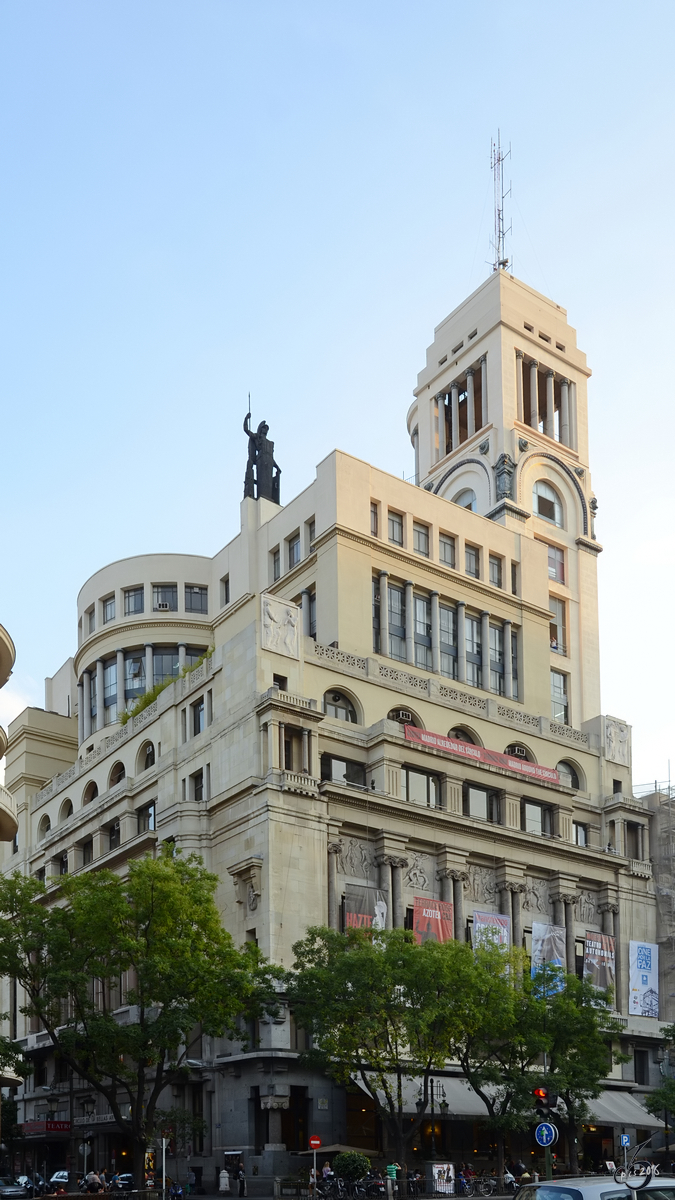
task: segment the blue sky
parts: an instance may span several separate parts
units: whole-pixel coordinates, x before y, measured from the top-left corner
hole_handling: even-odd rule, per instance
[[[43,704],[43,682],[74,649],[76,591],[96,568],[121,556],[161,549],[211,554],[236,533],[245,455],[240,425],[250,389],[254,420],[269,420],[287,498],[308,483],[320,458],[337,446],[395,472],[413,473],[404,415],[434,327],[488,272],[491,213],[490,139],[499,125],[511,148],[515,274],[565,306],[591,364],[591,466],[599,513],[603,710],[633,722],[635,782],[665,778],[675,749],[673,695],[673,293],[668,267],[673,225],[673,4],[574,3],[300,2],[3,0],[0,8],[0,394],[3,430],[1,620],[17,642],[15,676],[0,695],[0,719],[4,724],[27,703]]]

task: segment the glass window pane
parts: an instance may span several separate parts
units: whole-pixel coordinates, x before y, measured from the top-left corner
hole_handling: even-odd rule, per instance
[[[456,610],[440,605],[439,610],[440,640],[445,645],[456,646],[457,640],[457,633]]]
[[[390,512],[388,515],[388,531],[389,541],[395,544],[403,545],[403,522],[402,517],[398,514]]]
[[[429,531],[427,526],[418,523],[414,523],[413,528],[413,544],[415,552],[427,556],[429,555]]]
[[[419,669],[428,670],[432,670],[432,652],[430,647],[416,641],[415,646],[415,664]]]
[[[541,834],[542,830],[542,809],[538,805],[526,802],[524,806],[525,812],[525,831],[537,834]]]
[[[465,619],[465,629],[466,651],[479,656],[481,651],[480,621],[475,618],[467,616]]]
[[[178,606],[177,601],[177,584],[169,585],[153,585],[153,611],[177,611]]]
[[[471,576],[477,578],[479,577],[479,554],[477,549],[466,545],[465,550],[465,565],[466,573]]]
[[[103,619],[104,623],[107,623],[115,618],[115,600],[114,596],[107,599],[103,602]]]
[[[430,636],[431,626],[431,607],[430,600],[416,596],[414,602],[415,624],[415,633],[425,636]]]
[[[208,589],[204,586],[185,585],[185,607],[186,611],[208,613]]]
[[[428,777],[424,774],[409,770],[407,771],[408,781],[407,798],[409,802],[427,806],[427,799]]]
[[[390,645],[389,651],[390,657],[398,661],[406,662],[406,652],[405,639],[394,634],[390,633],[389,641]]]
[[[455,566],[455,539],[449,535],[441,533],[439,539],[439,556],[441,562],[454,568]]]
[[[388,592],[389,625],[400,631],[399,636],[404,635],[405,625],[405,597],[403,589],[390,586]]]
[[[502,566],[501,559],[495,556],[490,556],[489,563],[490,583],[498,587],[502,588]]]
[[[131,589],[127,589],[124,594],[125,615],[132,615],[144,612],[144,587],[138,587]]]
[[[177,678],[179,672],[178,649],[177,648],[170,648],[155,650],[153,657],[153,678],[154,687],[172,678]]]
[[[480,789],[469,788],[468,797],[469,816],[487,821],[488,813],[488,797],[486,792]]]

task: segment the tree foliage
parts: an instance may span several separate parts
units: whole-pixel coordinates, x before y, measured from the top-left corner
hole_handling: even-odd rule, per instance
[[[140,1177],[145,1148],[156,1130],[157,1106],[163,1088],[186,1077],[190,1044],[197,1029],[208,1035],[240,1037],[237,1025],[242,1014],[253,1018],[274,1004],[273,978],[253,945],[237,949],[221,923],[214,896],[217,880],[195,855],[185,859],[165,847],[158,858],[146,857],[132,862],[124,879],[106,870],[63,878],[59,903],[46,903],[44,884],[17,874],[0,879],[0,974],[15,978],[25,993],[24,1013],[35,1018],[50,1035],[56,1053],[107,1101],[119,1127],[134,1140],[135,1170]]]

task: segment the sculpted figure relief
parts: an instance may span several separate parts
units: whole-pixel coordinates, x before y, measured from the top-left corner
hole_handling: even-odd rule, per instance
[[[545,880],[528,877],[526,878],[527,888],[523,901],[523,908],[530,911],[539,913],[548,914],[549,908],[548,886]]]
[[[467,870],[468,877],[467,892],[471,899],[482,904],[496,904],[496,884],[495,873],[487,868],[475,866],[469,866]]]
[[[619,765],[630,766],[630,730],[626,724],[614,718],[605,717],[605,750],[607,759]]]
[[[289,657],[298,658],[299,654],[298,645],[299,611],[298,606],[264,593],[261,598],[262,648],[274,651]]]
[[[405,881],[409,886],[424,889],[428,889],[429,885],[427,860],[427,856],[420,853],[413,852],[411,864],[406,873]]]

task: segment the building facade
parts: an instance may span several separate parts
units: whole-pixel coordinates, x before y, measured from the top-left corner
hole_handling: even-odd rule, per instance
[[[582,972],[589,939],[614,939],[617,1010],[625,1030],[626,1065],[612,1068],[584,1147],[592,1160],[615,1157],[618,1134],[659,1125],[639,1104],[640,1094],[658,1082],[660,1021],[673,1018],[662,995],[660,1009],[631,1002],[630,943],[654,946],[658,936],[649,829],[659,799],[632,795],[630,725],[600,712],[595,508],[589,468],[586,361],[563,309],[499,270],[437,328],[406,420],[416,457],[413,484],[336,450],[318,465],[314,482],[284,507],[253,488],[250,461],[239,534],[212,558],[153,553],[112,563],[87,580],[77,599],[77,650],[46,684],[46,711],[29,709],[11,724],[6,779],[19,813],[19,836],[3,863],[56,885],[61,874],[123,865],[167,840],[200,854],[219,879],[218,899],[225,924],[237,941],[255,940],[270,960],[290,968],[294,944],[312,923],[339,928],[377,916],[390,927],[412,926],[420,902],[451,902],[454,937],[470,940],[476,913],[497,915],[515,943],[531,948],[533,925],[558,927],[568,970]],[[192,1161],[199,1179],[211,1185],[227,1153],[244,1153],[249,1174],[268,1176],[294,1170],[312,1132],[324,1141],[385,1150],[371,1106],[302,1065],[303,1035],[283,1005],[277,1020],[259,1025],[253,1050],[205,1038],[194,1050],[192,1080],[174,1101],[204,1113],[209,1131]],[[120,1162],[126,1148],[103,1109],[85,1115],[76,1082],[57,1079],[46,1036],[26,1028],[15,1004],[11,1020],[36,1069],[20,1097],[24,1121],[71,1121],[70,1144],[48,1143],[52,1165],[77,1151],[75,1130],[86,1128],[97,1162]],[[437,1136],[453,1158],[488,1149],[480,1112],[450,1065],[444,1076],[449,1111]],[[429,1123],[416,1153],[428,1154]]]

